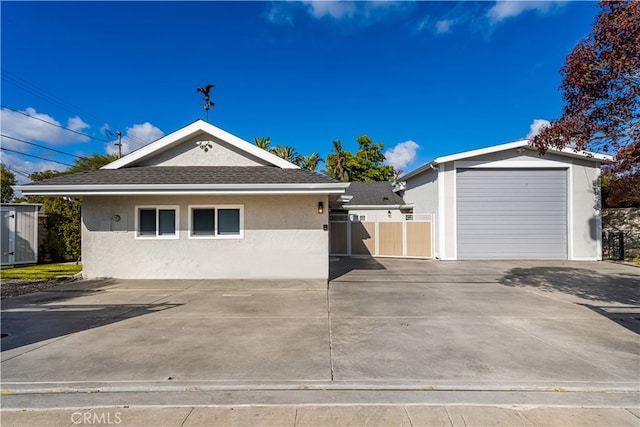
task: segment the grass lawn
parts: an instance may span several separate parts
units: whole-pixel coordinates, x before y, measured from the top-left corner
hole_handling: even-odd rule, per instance
[[[74,263],[66,263],[62,264],[45,264],[20,267],[5,269],[0,270],[0,278],[5,279],[40,280],[53,280],[61,276],[72,276],[82,271],[82,266]]]

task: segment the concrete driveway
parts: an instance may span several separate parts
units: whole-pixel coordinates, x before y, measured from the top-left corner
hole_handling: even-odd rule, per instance
[[[449,262],[389,259],[331,261],[332,283],[284,281],[81,281],[46,292],[8,299],[2,302],[2,388],[16,394],[97,387],[102,391],[168,390],[229,389],[298,390],[302,389],[357,390],[553,390],[637,392],[640,370],[640,268],[604,262],[577,262],[471,261]],[[3,396],[3,407],[12,403]]]

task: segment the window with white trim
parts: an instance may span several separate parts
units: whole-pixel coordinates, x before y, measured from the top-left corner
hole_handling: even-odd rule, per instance
[[[196,239],[200,238],[205,239],[219,238],[220,239],[234,239],[243,238],[243,206],[216,205],[216,206],[206,205],[208,206],[189,206],[189,237]]]
[[[161,238],[168,239],[178,239],[179,209],[178,206],[136,206],[136,238],[149,239]]]

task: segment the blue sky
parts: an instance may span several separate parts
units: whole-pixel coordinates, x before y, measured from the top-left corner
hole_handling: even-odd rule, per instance
[[[216,107],[209,112],[209,122],[250,142],[257,136],[271,136],[272,144],[294,146],[300,154],[320,153],[325,159],[335,138],[341,140],[345,149],[356,150],[356,137],[365,134],[385,144],[390,162],[406,172],[438,156],[525,138],[535,120],[550,120],[561,115],[560,69],[568,52],[588,33],[599,10],[597,2],[190,2],[1,2],[1,66],[2,134],[75,155],[111,152],[117,148],[106,141],[105,129],[122,131],[127,152],[206,116],[195,88],[211,83],[217,86],[210,92]],[[2,161],[20,174],[52,168],[65,169],[63,165],[2,151]],[[74,158],[2,136],[2,147],[69,164]],[[87,134],[91,138],[27,117],[24,113]]]

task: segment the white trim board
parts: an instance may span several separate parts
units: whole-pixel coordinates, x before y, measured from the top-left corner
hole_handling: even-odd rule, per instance
[[[102,169],[119,169],[151,157],[173,145],[177,145],[188,139],[203,133],[210,135],[225,142],[241,151],[263,160],[275,166],[285,169],[299,169],[299,167],[277,156],[225,131],[202,120],[198,120],[182,128],[169,134],[117,160],[102,167]]]

